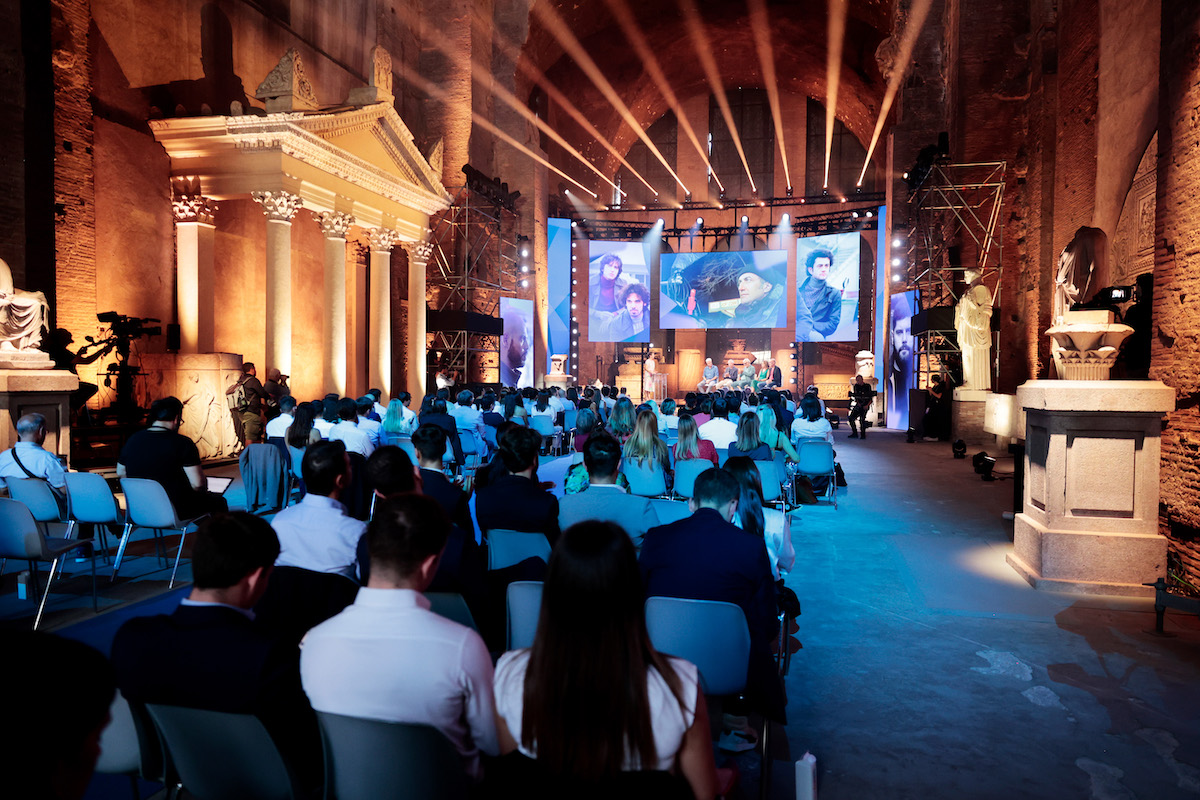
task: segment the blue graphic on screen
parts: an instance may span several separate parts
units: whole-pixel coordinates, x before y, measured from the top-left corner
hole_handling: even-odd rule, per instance
[[[555,363],[554,355],[563,357],[562,372],[570,374],[573,364],[571,357],[575,351],[572,347],[571,304],[572,255],[571,240],[571,224],[569,219],[550,218],[548,222],[547,285],[548,306],[546,367],[548,374]]]
[[[891,295],[890,304],[888,346],[888,363],[885,387],[887,408],[886,427],[903,430],[909,427],[910,412],[909,405],[909,390],[915,387],[916,362],[917,354],[914,338],[912,334],[912,317],[918,310],[917,292],[913,290]]]

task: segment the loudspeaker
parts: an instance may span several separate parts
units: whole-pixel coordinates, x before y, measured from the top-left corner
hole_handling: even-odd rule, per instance
[[[930,331],[955,331],[953,306],[937,306],[919,312],[912,317],[912,331],[914,335]]]
[[[179,324],[175,323],[169,323],[166,327],[166,348],[168,352],[178,352],[181,348],[181,328]]]
[[[804,342],[802,345],[802,363],[806,365],[818,365],[822,363],[822,358],[820,350],[815,342]]]

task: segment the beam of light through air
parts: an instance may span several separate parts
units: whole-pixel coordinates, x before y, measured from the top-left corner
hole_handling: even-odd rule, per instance
[[[828,188],[830,162],[840,80],[840,75],[848,9],[848,0],[829,0],[829,14],[827,40],[827,89],[824,175],[823,188]]]
[[[780,98],[776,74],[774,56],[770,35],[770,26],[766,0],[749,0],[750,21],[764,82],[773,119],[776,139],[779,147],[787,188],[792,186],[786,148],[784,142],[784,136]]]

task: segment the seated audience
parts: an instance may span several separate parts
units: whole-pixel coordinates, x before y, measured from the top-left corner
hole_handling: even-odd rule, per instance
[[[388,409],[382,403],[382,390],[377,388],[370,388],[367,393],[372,399],[373,405],[370,415],[371,420],[381,423]]]
[[[652,410],[646,409],[638,413],[634,432],[624,444],[623,455],[627,464],[635,464],[652,469],[655,464],[662,470],[668,489],[671,484],[671,469],[669,449],[666,443],[658,434],[656,416]]]
[[[372,566],[367,586],[360,590],[354,604],[311,630],[302,643],[300,668],[304,688],[315,710],[343,715],[435,726],[460,752],[465,770],[476,779],[481,777],[480,753],[498,753],[492,688],[493,674],[489,652],[477,632],[431,612],[429,601],[423,595],[433,581],[451,524],[434,499],[409,493],[381,501],[367,532],[367,545]]]
[[[272,637],[254,619],[252,610],[264,592],[280,549],[277,537],[267,521],[245,512],[215,514],[203,521],[191,539],[194,587],[171,614],[133,617],[121,626],[113,641],[111,657],[120,690],[131,703],[153,703],[235,713],[253,713],[261,719],[289,763],[309,781],[318,782],[321,761],[319,736],[314,716],[300,684],[299,653],[294,643]]]
[[[307,447],[322,440],[320,433],[314,426],[314,411],[309,405],[304,404],[297,406],[293,414],[293,420],[285,432],[284,440],[291,458],[291,464],[292,474],[302,479],[302,460]]]
[[[590,408],[581,408],[577,415],[573,447],[576,452],[582,453],[589,438],[602,430],[596,413]]]
[[[536,478],[541,435],[531,429],[518,427],[501,435],[499,442],[499,455],[508,474],[490,479],[489,483],[476,491],[476,518],[482,530],[503,529],[544,533],[553,546],[559,534],[558,518],[559,512],[558,499],[538,485]]]
[[[347,451],[358,453],[365,458],[369,457],[375,447],[367,433],[358,426],[358,409],[357,402],[350,398],[342,398],[338,404],[338,412],[340,420],[331,430],[326,438],[335,441],[342,441],[345,445]]]
[[[330,438],[330,434],[333,428],[340,420],[339,411],[339,398],[337,394],[332,393],[326,395],[322,402],[322,413],[318,417],[314,423],[323,438]]]
[[[782,572],[789,572],[795,561],[795,552],[792,544],[789,518],[783,511],[765,505],[760,472],[749,458],[731,456],[722,468],[732,474],[739,484],[738,508],[733,523],[746,532],[762,537],[765,541],[774,579],[779,580]]]
[[[630,399],[625,395],[621,395],[613,404],[606,427],[608,432],[612,435],[623,445],[627,439],[631,436],[636,425],[636,418],[635,409]]]
[[[365,523],[348,515],[346,506],[339,499],[350,486],[352,474],[350,460],[344,445],[340,440],[318,442],[308,447],[302,461],[301,470],[307,492],[299,503],[282,510],[275,516],[271,524],[278,537],[281,550],[276,566],[296,567],[316,572],[336,573],[352,579],[358,577],[355,562],[358,543],[366,528]]]
[[[284,437],[287,428],[292,424],[297,403],[294,397],[290,395],[282,395],[278,401],[279,414],[267,422],[265,431],[267,439]]]
[[[553,448],[558,450],[563,429],[557,422],[559,412],[552,405],[550,392],[544,389],[538,393],[538,395],[529,413],[530,417],[546,417],[550,419],[553,431]]]
[[[481,410],[481,418],[484,424],[494,429],[499,427],[506,419],[503,414],[495,410],[496,404],[496,399],[493,394],[489,393],[481,397],[479,405]]]
[[[559,527],[564,530],[575,523],[587,520],[600,520],[617,524],[628,533],[636,548],[640,548],[646,531],[658,524],[658,518],[650,499],[627,494],[625,490],[616,485],[622,462],[621,448],[611,436],[601,433],[589,438],[584,449],[584,463],[588,476],[588,487],[580,492],[564,496],[559,502]]]
[[[758,710],[776,720],[785,720],[786,699],[771,653],[771,646],[779,627],[776,611],[775,587],[767,551],[762,538],[743,531],[731,522],[738,509],[740,488],[732,475],[721,468],[703,471],[696,479],[693,498],[688,503],[694,514],[686,519],[651,529],[645,537],[639,560],[646,596],[665,596],[730,602],[739,605],[745,614],[751,637],[751,657],[748,678],[747,696]]]
[[[764,403],[759,405],[757,412],[760,421],[759,430],[759,437],[772,451],[781,450],[793,461],[797,460],[798,456],[785,431],[789,430],[780,427],[775,407],[769,403]]]
[[[0,453],[0,487],[5,486],[4,478],[42,478],[65,499],[65,470],[58,457],[43,448],[47,433],[47,425],[45,416],[36,412],[22,415],[16,422],[17,441],[13,448]]]
[[[711,461],[714,466],[719,466],[719,458],[715,447],[711,441],[699,438],[698,428],[693,418],[685,413],[679,419],[677,442],[671,446],[675,463],[683,460],[694,459],[706,459]]]
[[[382,422],[382,431],[384,438],[410,435],[415,428],[417,416],[406,405],[411,399],[411,395],[407,392],[401,392],[398,397],[390,401]]]
[[[833,436],[831,423],[823,415],[820,402],[814,394],[806,394],[800,402],[799,412],[792,424],[791,431],[791,437],[794,445],[798,446],[801,441],[817,439],[833,443]]]
[[[486,441],[485,434],[485,424],[482,418],[483,412],[474,407],[475,399],[474,395],[471,391],[464,389],[457,394],[456,403],[448,407],[446,412],[456,419],[456,427],[460,429],[469,429],[475,432],[481,441]]]
[[[457,420],[448,413],[448,403],[444,398],[434,397],[429,402],[428,408],[423,404],[421,413],[418,417],[418,425],[431,424],[436,425],[444,430],[449,438],[455,463],[460,465],[466,462],[458,433]]]
[[[189,518],[212,512],[226,511],[229,505],[222,496],[207,491],[207,482],[200,463],[199,453],[195,443],[177,431],[182,421],[183,405],[176,397],[167,397],[154,402],[149,410],[150,426],[131,435],[121,450],[116,470],[118,478],[135,478],[155,480],[163,486],[177,513],[182,518]]]
[[[712,442],[716,449],[727,449],[736,438],[737,425],[727,419],[729,406],[727,400],[722,397],[718,397],[712,402],[711,419],[699,426],[699,436]]]
[[[381,446],[383,442],[382,426],[381,421],[372,419],[371,416],[374,412],[374,398],[370,395],[365,395],[356,400],[357,412],[357,427],[366,434],[373,448]]]
[[[435,425],[423,424],[412,435],[412,443],[417,456],[423,494],[435,498],[455,525],[473,533],[468,506],[468,495],[456,482],[446,476],[442,468],[447,438],[444,430]]]
[[[765,461],[773,461],[773,454],[771,448],[760,439],[760,421],[758,415],[753,412],[748,412],[741,415],[736,428],[737,434],[735,441],[729,445],[728,454],[729,458],[745,456],[754,460]]]
[[[552,555],[546,577],[536,638],[531,649],[508,652],[497,662],[495,689],[498,734],[502,753],[516,751],[536,761],[533,796],[570,796],[570,785],[596,786],[620,777],[621,772],[655,770],[680,774],[698,800],[712,800],[717,782],[707,713],[696,667],[689,662],[657,653],[646,630],[635,552],[628,536],[614,524],[591,521],[571,526]],[[562,791],[558,794],[544,787],[557,785]]]
[[[676,404],[674,399],[667,398],[662,401],[661,408],[661,412],[660,429],[667,431],[677,430],[678,424],[678,416],[676,416]]]

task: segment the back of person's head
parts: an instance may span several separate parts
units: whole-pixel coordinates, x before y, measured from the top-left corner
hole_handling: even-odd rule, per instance
[[[818,421],[821,417],[821,409],[820,402],[815,395],[807,394],[801,400],[799,406],[801,414],[807,421]]]
[[[243,373],[248,374],[256,369],[255,364],[251,362],[244,362],[241,368]]]
[[[663,415],[669,417],[675,415],[676,405],[674,399],[670,398],[666,398],[662,402],[660,411]]]
[[[496,401],[495,396],[490,393],[486,393],[480,398],[479,407],[482,411],[489,412],[493,409]]]
[[[398,434],[406,431],[406,425],[404,411],[404,406],[401,400],[395,398],[389,401],[386,412],[382,421],[382,429],[385,433],[394,434]]]
[[[778,417],[772,404],[763,403],[759,405],[755,412],[759,418],[760,425],[759,434],[761,439],[763,431],[778,430]]]
[[[33,437],[45,430],[47,425],[45,416],[40,413],[34,412],[24,415],[19,418],[16,424],[16,431],[20,437]]]
[[[377,504],[366,534],[366,540],[372,576],[385,575],[401,580],[413,578],[423,562],[431,556],[440,554],[446,543],[451,525],[443,509],[434,499],[420,494],[408,493],[386,498]]]
[[[713,404],[716,400],[716,396],[705,395],[700,401],[699,406],[699,413],[709,415],[711,416]]]
[[[449,390],[445,388],[440,388],[436,390],[435,397],[444,401],[449,401]]]
[[[377,448],[367,460],[365,467],[365,478],[369,487],[383,497],[389,497],[401,493],[414,491],[417,487],[413,463],[406,451],[394,445],[385,445]]]
[[[806,391],[806,395],[811,395],[815,397],[819,397],[819,388],[814,384],[812,384],[807,387]]]
[[[471,406],[474,400],[474,395],[470,390],[464,389],[457,394],[457,403],[461,406]]]
[[[536,401],[538,390],[531,387],[525,387],[519,391],[525,401]]]
[[[543,411],[548,407],[550,396],[550,392],[544,389],[537,393],[536,410]]]
[[[677,431],[677,437],[675,455],[676,460],[700,458],[698,427],[694,419],[690,414],[685,413],[680,415]]]
[[[693,493],[693,500],[697,508],[723,509],[727,504],[738,499],[740,491],[736,481],[731,474],[723,470],[717,469],[710,469],[700,473],[696,478]]]
[[[382,390],[377,388],[372,388],[368,390],[367,394],[371,396],[375,402],[380,402],[382,397]]]
[[[594,431],[598,423],[598,416],[589,408],[583,408],[578,411],[576,418],[576,431],[578,435],[589,435]]]
[[[327,422],[332,423],[338,422],[339,418],[339,401],[335,394],[333,397],[327,395],[323,402],[322,418]]]
[[[584,463],[589,476],[601,478],[607,478],[616,474],[620,466],[622,455],[622,448],[615,438],[607,434],[601,433],[588,438],[583,451]]]
[[[728,414],[729,405],[724,397],[717,397],[712,403],[711,416],[715,418],[727,418]]]
[[[170,396],[156,400],[152,404],[149,411],[149,417],[152,422],[163,421],[172,421],[180,417],[183,411],[183,404],[179,399],[173,396]]]
[[[610,396],[611,391],[609,386],[606,385],[601,387],[601,395],[606,398]]]
[[[307,404],[300,404],[294,410],[292,423],[285,432],[285,443],[298,449],[302,449],[308,446],[315,417],[312,407]]]
[[[420,460],[425,461],[440,461],[444,455],[448,436],[444,429],[436,425],[427,423],[421,425],[413,432],[412,439],[413,446]]]
[[[298,403],[292,395],[284,395],[279,399],[278,403],[281,413],[286,414],[291,414],[295,409]]]
[[[116,691],[116,679],[111,663],[97,650],[82,642],[40,631],[0,631],[0,650],[6,655],[0,662],[0,680],[7,689],[6,711],[20,728],[4,747],[5,795],[15,798],[52,798],[56,800],[75,800],[86,795],[100,751],[100,741]],[[60,691],[60,687],[71,685],[70,691]],[[34,687],[47,687],[45,692]]]
[[[447,414],[447,403],[446,399],[436,396],[432,403],[431,408],[432,412],[436,414]]]
[[[754,412],[748,412],[740,415],[736,431],[736,448],[744,452],[749,452],[761,445],[760,430],[760,419]]]
[[[518,426],[501,435],[498,440],[500,458],[509,472],[514,474],[522,472],[532,466],[536,465],[541,444],[542,436],[536,431],[522,426]]]
[[[371,413],[374,407],[374,398],[369,395],[365,395],[355,400],[357,416],[361,416],[364,417]]]
[[[616,435],[624,437],[631,435],[636,424],[635,410],[631,400],[627,396],[623,395],[618,398],[610,416],[609,423],[610,430]]]
[[[280,553],[279,539],[268,521],[249,512],[236,511],[214,514],[202,520],[192,540],[192,557],[193,579],[195,587],[202,590],[226,589],[234,586],[256,569],[272,567]]]
[[[350,466],[348,462],[344,443],[339,440],[321,440],[311,445],[306,449],[301,465],[302,476],[308,493],[328,497],[337,489],[337,479],[344,476],[343,482],[348,482]]]
[[[341,420],[353,422],[357,420],[358,408],[355,400],[347,397],[338,401],[338,415]]]
[[[765,529],[763,508],[764,498],[762,491],[761,475],[754,461],[745,456],[729,457],[721,469],[727,472],[736,480],[738,488],[738,500],[737,515],[743,531],[762,537]]]
[[[643,590],[634,547],[627,533],[612,523],[588,520],[564,530],[552,553],[545,578],[540,615],[525,680],[522,729],[513,733],[530,748],[536,742],[539,765],[552,775],[567,775],[587,781],[619,774],[629,752],[636,755],[643,765],[657,763],[647,679],[648,670],[653,666],[667,683],[672,695],[679,697],[679,679],[668,662],[653,649],[645,627]]]
[[[412,394],[406,391],[402,391],[397,394],[396,399],[398,399],[404,406],[408,406],[412,399]]]

